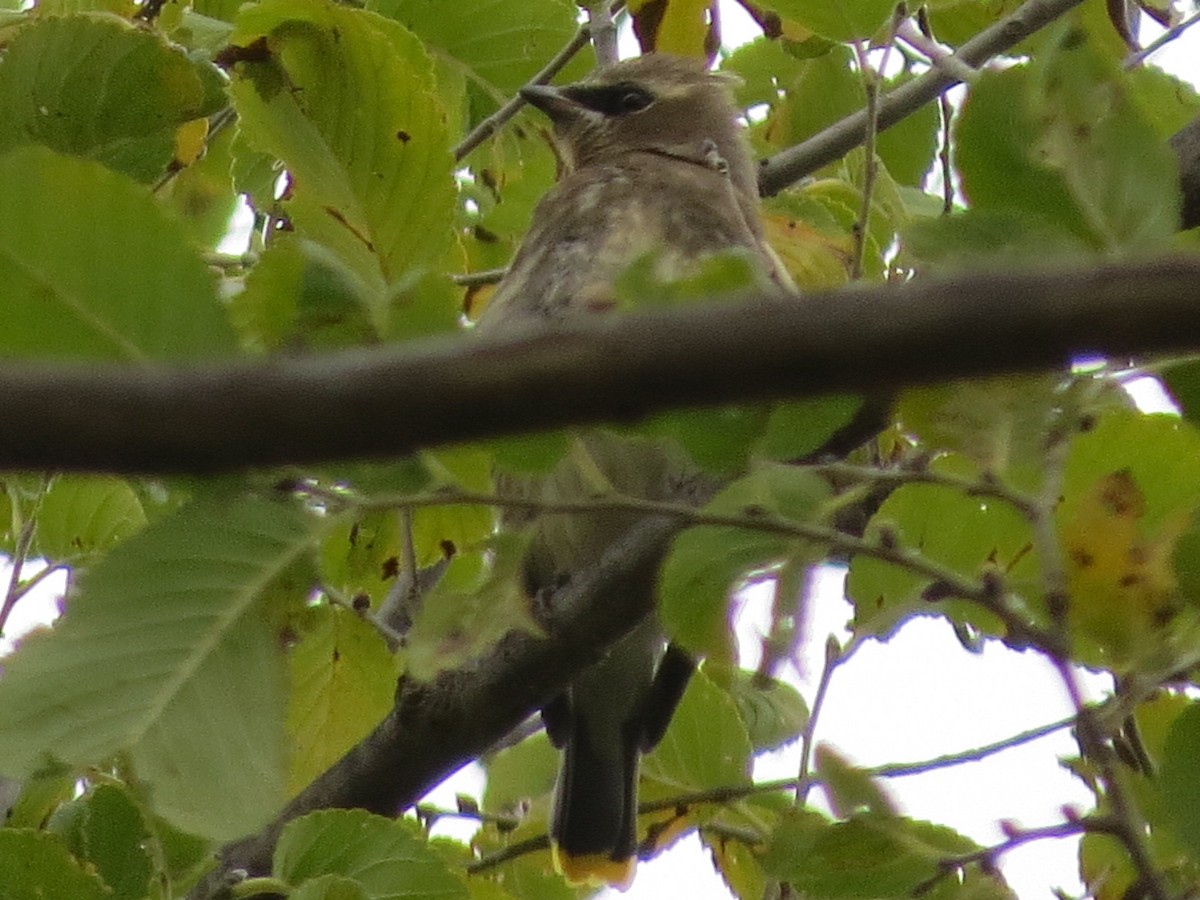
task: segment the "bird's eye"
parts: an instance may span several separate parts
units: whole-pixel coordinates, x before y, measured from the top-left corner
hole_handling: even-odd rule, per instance
[[[580,105],[608,116],[618,117],[642,111],[654,103],[655,95],[648,90],[636,84],[626,82],[612,85],[593,86],[589,85],[579,85],[566,88],[563,93]]]
[[[626,114],[640,111],[650,106],[653,101],[653,96],[643,89],[631,89],[625,91],[620,97],[618,107],[621,114]]]

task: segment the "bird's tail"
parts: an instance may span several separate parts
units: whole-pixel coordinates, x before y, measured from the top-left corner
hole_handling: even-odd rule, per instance
[[[555,868],[572,884],[608,884],[625,891],[632,883],[636,867],[636,792],[640,754],[635,734],[627,736],[620,757],[605,759],[596,753],[583,721],[576,717],[566,746],[557,789],[551,836]]]

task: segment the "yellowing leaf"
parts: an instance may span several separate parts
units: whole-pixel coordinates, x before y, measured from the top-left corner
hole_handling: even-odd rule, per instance
[[[798,286],[808,290],[838,287],[848,281],[848,266],[852,253],[852,241],[849,235],[831,236],[823,233],[808,223],[783,215],[769,214],[763,217],[763,225],[766,238]]]
[[[291,690],[287,721],[290,754],[287,792],[292,796],[341,757],[385,716],[391,707],[399,667],[376,628],[344,608],[325,606],[309,609],[301,625],[302,638],[289,657]]]
[[[174,162],[181,166],[188,166],[198,160],[205,147],[205,143],[208,135],[208,120],[204,118],[197,118],[184,123],[177,128],[175,133],[174,156]]]
[[[643,0],[628,5],[634,21],[634,29],[643,52],[657,51],[686,56],[711,58],[715,51],[716,37],[714,26],[716,13],[714,0]]]
[[[1154,535],[1140,533],[1147,503],[1131,471],[1122,468],[1099,479],[1074,507],[1073,514],[1060,524],[1070,598],[1070,614],[1072,625],[1100,644],[1117,662],[1126,661],[1131,653],[1136,653],[1142,640],[1172,618],[1178,606],[1175,577],[1170,563],[1174,545],[1188,520],[1183,516],[1170,517]]]

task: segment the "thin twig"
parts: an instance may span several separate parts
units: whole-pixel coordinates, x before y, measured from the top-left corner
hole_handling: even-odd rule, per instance
[[[473,287],[497,283],[502,279],[506,272],[507,268],[494,268],[496,269],[481,270],[476,272],[450,275],[452,282],[458,286]]]
[[[458,808],[452,809],[421,802],[413,807],[413,811],[419,817],[429,822],[441,818],[457,818],[478,821],[482,823],[493,824],[502,829],[514,829],[520,824],[520,819],[512,815],[490,814],[478,809],[470,809]]]
[[[476,874],[496,867],[504,863],[530,853],[550,849],[550,841],[548,833],[510,844],[502,849],[487,855],[466,865],[465,869],[468,874]]]
[[[51,575],[64,570],[70,571],[69,565],[61,564],[48,565],[20,583],[17,589],[16,598],[18,601],[35,588],[43,581]]]
[[[598,66],[606,66],[615,63],[618,58],[617,28],[614,22],[613,11],[606,0],[595,0],[587,4],[588,20],[591,38]]]
[[[810,771],[816,726],[820,715],[832,676],[837,667],[850,656],[857,645],[852,641],[844,650],[834,637],[827,637],[825,649],[825,660],[815,693],[809,716],[800,735],[801,747],[799,771],[796,781],[794,803],[798,808],[806,805],[808,793],[813,783]]]
[[[21,572],[31,549],[35,528],[35,518],[30,516],[22,523],[10,561],[10,577],[3,603],[0,607],[0,635],[3,635],[7,621],[16,605],[25,592],[21,590]]]
[[[995,859],[1022,845],[1039,840],[1074,837],[1086,831],[1107,830],[1099,820],[1075,819],[1049,826],[1011,831],[1003,842],[971,852],[938,860],[939,872],[913,888],[909,895],[913,897],[922,897],[941,881],[969,865],[979,863],[994,865]]]
[[[1077,717],[1071,716],[1060,720],[1035,727],[989,744],[924,760],[904,763],[888,763],[862,769],[863,774],[872,777],[907,777],[958,765],[977,762],[989,756],[1026,744],[1073,725]],[[797,777],[756,783],[723,786],[664,798],[639,804],[639,814],[648,813],[705,803],[725,803],[757,794],[796,789],[799,783]],[[809,775],[811,785],[821,784],[820,776]]]
[[[1185,31],[1200,21],[1200,11],[1168,29],[1155,40],[1140,50],[1129,55],[1123,62],[1124,68],[1131,69],[1141,64],[1150,56],[1169,43],[1175,40]]]
[[[987,584],[968,580],[955,571],[917,553],[886,542],[877,543],[830,528],[755,512],[739,515],[708,512],[683,504],[615,495],[558,502],[529,498],[459,490],[416,494],[381,495],[356,499],[342,494],[330,495],[310,485],[298,485],[299,492],[333,502],[369,510],[455,505],[481,505],[551,514],[584,514],[606,512],[633,512],[679,519],[692,526],[733,527],[792,537],[820,544],[840,553],[864,555],[901,566],[937,582],[945,594],[992,604]]]
[[[967,65],[951,51],[936,42],[927,30],[928,25],[926,7],[922,6],[917,14],[918,22],[914,24],[911,19],[903,20],[897,30],[897,37],[906,44],[924,56],[933,67],[943,69],[946,74],[962,82],[970,83],[978,77],[979,71]]]
[[[1059,720],[1032,728],[974,749],[943,755],[919,762],[885,764],[864,769],[865,774],[880,777],[901,777],[921,774],[955,765],[977,762],[991,755],[1026,744],[1074,725],[1078,716],[1072,715]]]
[[[977,603],[1001,620],[1011,636],[1039,646],[1051,646],[1052,636],[1027,620],[1011,602],[995,572],[974,581],[914,550],[901,547],[892,535],[881,533],[877,542],[857,537],[835,529],[756,512],[739,515],[706,512],[687,505],[618,495],[554,502],[526,497],[513,497],[482,492],[448,491],[420,494],[383,495],[358,499],[339,493],[333,496],[310,485],[299,485],[298,491],[335,503],[353,505],[365,510],[469,504],[528,510],[545,514],[584,514],[602,512],[635,512],[678,519],[690,526],[732,527],[791,537],[816,543],[836,553],[866,556],[896,565],[931,580],[930,599],[960,598]]]
[[[410,611],[415,611],[421,598],[421,588],[420,581],[417,576],[418,564],[415,542],[413,516],[413,509],[409,507],[402,507],[399,512],[400,517],[402,564],[407,572],[411,575],[409,588],[405,601]]]
[[[1023,516],[1031,520],[1037,513],[1037,499],[995,479],[971,479],[960,476],[928,469],[880,468],[856,465],[852,463],[834,462],[813,464],[804,467],[816,473],[839,479],[860,481],[885,486],[912,484],[925,484],[946,487],[960,491],[968,496],[988,497],[1002,501],[1011,506]]]
[[[861,42],[854,42],[853,46],[857,57],[867,99],[863,146],[864,156],[860,209],[852,230],[854,242],[850,271],[850,280],[859,281],[863,274],[863,266],[879,162],[876,157],[876,142],[878,130],[878,110],[880,90],[887,61],[894,43],[897,30],[906,15],[905,4],[899,3],[894,10],[888,35],[878,67],[871,66],[868,48]]]
[[[484,119],[462,139],[452,152],[455,162],[460,162],[514,116],[526,102],[519,92],[498,109]],[[591,34],[589,25],[583,24],[572,38],[549,62],[530,79],[529,85],[545,85],[568,64],[580,50],[588,44]]]
[[[867,113],[864,109],[832,125],[813,137],[770,158],[761,166],[759,182],[762,195],[770,196],[835,160],[861,144],[866,132]],[[990,26],[962,45],[954,56],[955,60],[971,68],[976,68],[1057,19],[1083,0],[1029,0],[1010,15]],[[878,130],[886,130],[960,82],[943,67],[938,67],[888,93],[879,103],[877,115]]]
[[[954,208],[954,190],[953,169],[951,157],[951,128],[953,111],[947,91],[938,96],[940,120],[940,144],[938,152],[939,165],[942,183],[943,204],[942,215],[950,215]],[[929,19],[927,7],[922,6],[918,12],[917,19],[919,30],[932,43],[937,46]]]
[[[922,761],[886,764],[862,769],[863,774],[872,777],[901,777],[923,773],[956,765],[976,762],[989,756],[1033,741],[1072,725],[1076,719],[1071,717],[1042,725],[983,746]],[[637,806],[639,815],[671,810],[680,811],[702,804],[725,804],[758,794],[797,789],[802,785],[801,777],[745,784],[726,785],[641,803]],[[472,874],[492,868],[525,854],[547,849],[549,845],[548,835],[540,835],[533,838],[512,844],[501,850],[468,864],[467,871]],[[809,787],[821,784],[819,776],[803,775]],[[814,701],[814,717],[819,705]],[[1036,839],[1029,836],[1026,841]]]

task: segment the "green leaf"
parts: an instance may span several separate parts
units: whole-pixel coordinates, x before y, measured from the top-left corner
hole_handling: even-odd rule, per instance
[[[828,395],[808,400],[794,401],[777,404],[772,410],[756,449],[756,453],[770,460],[793,461],[805,457],[824,446],[835,433],[850,423],[863,404],[862,398],[855,395]]]
[[[375,510],[342,520],[329,532],[321,546],[319,564],[322,583],[348,599],[364,594],[371,599],[372,608],[377,608],[383,604],[400,566],[401,541],[399,529],[400,512],[394,510]]]
[[[213,114],[225,103],[222,94],[208,91],[204,69],[149,29],[135,28],[115,16],[76,15],[42,18],[21,29],[8,45],[0,71],[0,153],[25,142],[37,142],[63,153],[94,159],[141,182],[149,182],[162,174],[174,156],[177,128],[186,122]]]
[[[1118,898],[1125,896],[1130,888],[1137,882],[1138,874],[1124,845],[1115,837],[1099,833],[1085,833],[1080,840],[1079,853],[1079,869],[1081,879],[1090,890],[1096,891],[1098,896]],[[1100,889],[1106,893],[1099,894]]]
[[[328,874],[342,875],[358,881],[372,900],[399,900],[416,897],[429,900],[466,900],[467,890],[460,880],[414,831],[410,823],[376,816],[361,810],[323,810],[294,820],[285,827],[275,848],[273,873],[293,885]]]
[[[981,3],[976,0],[932,0],[928,5],[930,19],[934,34],[939,41],[954,46],[960,45],[1003,17],[1011,13],[1021,5],[1021,0],[995,0],[995,2]]]
[[[714,684],[703,668],[693,675],[662,741],[643,761],[642,775],[675,791],[694,790],[749,783],[752,745],[733,698]]]
[[[847,266],[852,255],[853,239],[840,218],[832,214],[826,204],[815,197],[815,184],[796,190],[767,199],[763,204],[762,217],[765,236],[788,272],[803,292],[816,292],[842,287],[848,280]],[[846,221],[855,221],[852,213]]]
[[[77,782],[76,773],[62,763],[52,763],[40,768],[23,781],[20,793],[8,812],[6,826],[14,828],[42,828],[55,810],[74,796]]]
[[[102,554],[141,529],[146,524],[146,517],[137,495],[127,481],[109,476],[91,476],[65,475],[57,478],[46,492],[37,511],[36,545],[40,554],[56,562],[72,561],[77,563]]]
[[[973,842],[945,827],[907,819],[866,815],[821,827],[813,819],[805,818],[779,829],[764,862],[768,870],[785,880],[802,895],[820,897],[824,900],[872,900],[883,897],[907,897],[917,886],[941,873],[940,860],[945,857],[970,852],[979,848]]]
[[[972,496],[956,488],[930,484],[905,484],[891,493],[867,525],[866,540],[877,540],[885,530],[901,548],[918,551],[928,560],[945,566],[965,578],[976,579],[984,566],[996,566],[1010,588],[1039,596],[1036,564],[1029,525],[1019,512],[1001,500]],[[855,608],[855,630],[888,637],[903,620],[912,614],[949,614],[953,620],[989,634],[1003,634],[1001,625],[975,605],[952,600],[936,605],[923,596],[931,578],[874,558],[861,555],[852,558],[845,589]],[[934,462],[933,470],[970,479],[978,470],[962,457],[946,456]]]
[[[1063,551],[1074,637],[1085,641],[1075,648],[1090,663],[1098,661],[1124,666],[1143,653],[1156,653],[1164,649],[1161,630],[1186,608],[1182,606],[1174,565],[1176,543],[1186,534],[1200,503],[1200,433],[1189,423],[1168,414],[1143,415],[1134,411],[1113,411],[1073,439],[1063,474],[1063,498],[1056,511],[1056,524]]]
[[[451,245],[454,187],[445,113],[436,94],[432,62],[418,39],[405,28],[380,16],[320,0],[271,0],[243,7],[234,41],[242,47],[265,41],[266,60],[237,62],[230,86],[242,133],[252,146],[281,158],[287,168],[291,188],[279,203],[300,236],[321,244],[357,276],[371,322],[380,335],[390,331],[392,292],[408,272],[439,269]]]
[[[503,748],[485,759],[487,778],[482,809],[496,814],[511,812],[524,800],[544,797],[553,789],[559,766],[560,752],[552,746],[544,730],[510,747]]]
[[[789,684],[774,678],[762,677],[752,672],[739,669],[730,673],[729,690],[737,706],[738,712],[756,752],[775,750],[797,738],[808,721],[809,713],[807,704],[799,691]],[[705,671],[712,671],[714,667],[708,666]]]
[[[1130,100],[1119,69],[1096,51],[1085,32],[1062,23],[1055,30],[1049,46],[1028,66],[1017,66],[1000,73],[986,73],[974,84],[961,116],[956,138],[964,191],[974,207],[1045,219],[1080,236],[1095,248],[1111,252],[1144,252],[1160,250],[1178,228],[1179,204],[1178,168],[1172,153]]]
[[[147,896],[154,867],[147,849],[150,833],[138,807],[124,788],[111,784],[96,785],[82,800],[77,801],[79,814],[74,816],[70,828],[64,836],[76,857],[93,865],[118,900],[140,900]]]
[[[986,71],[974,82],[958,118],[954,136],[962,188],[972,208],[1010,214],[1018,218],[1045,221],[1094,245],[1094,239],[1060,176],[1035,162],[1032,151],[1041,136],[1038,127],[1027,111],[1027,97],[1030,90],[1030,76],[1026,67],[1014,67],[1000,72]]]
[[[48,754],[80,767],[125,751],[138,780],[153,787],[153,809],[193,833],[225,840],[257,829],[283,800],[284,672],[277,641],[259,607],[259,594],[308,547],[326,523],[292,505],[247,497],[198,501],[158,521],[123,543],[83,576],[68,611],[52,630],[29,637],[7,662],[0,686],[0,705],[7,713],[0,725],[0,771],[13,775],[30,771]]]
[[[943,271],[995,268],[1002,266],[1032,268],[1048,261],[1064,262],[1076,259],[1082,263],[1091,255],[1091,248],[1075,234],[1051,222],[1006,210],[972,209],[947,216],[915,221],[902,231],[905,251],[918,262],[932,265]]]
[[[1176,717],[1167,735],[1161,768],[1158,773],[1159,788],[1165,807],[1169,827],[1194,860],[1200,861],[1200,704],[1193,704]]]
[[[0,353],[10,357],[35,358],[115,359],[134,362],[165,359],[198,359],[227,354],[233,349],[232,334],[216,297],[212,277],[188,242],[179,224],[166,216],[147,191],[97,163],[65,157],[40,147],[26,145],[0,158],[0,284],[5,285],[5,327],[0,334]]]
[[[886,23],[896,5],[890,0],[798,0],[772,0],[766,5],[784,17],[792,20],[833,41],[842,42],[871,37]]]
[[[413,511],[413,538],[418,566],[422,567],[434,564],[458,552],[473,549],[491,534],[493,527],[493,515],[491,509],[483,505],[448,504],[426,506]],[[469,492],[490,492],[492,485],[492,457],[487,451],[477,446],[462,445],[427,451],[420,456],[433,477],[436,486],[457,488]]]
[[[296,626],[301,640],[289,653],[288,665],[292,688],[288,707],[287,730],[291,763],[289,767],[289,794],[294,794],[327,769],[376,726],[393,707],[399,664],[374,626],[345,608],[326,605],[306,609]]]
[[[525,537],[509,533],[496,535],[485,550],[455,555],[439,581],[426,595],[407,635],[406,674],[418,680],[430,680],[443,670],[459,667],[483,654],[513,629],[538,633],[519,575],[524,561]]]
[[[1136,107],[1142,118],[1152,125],[1156,134],[1164,141],[1200,114],[1200,94],[1192,84],[1169,74],[1156,66],[1136,66],[1124,74],[1131,101]]]
[[[1028,376],[1007,376],[954,382],[906,391],[899,398],[897,413],[905,428],[916,433],[924,444],[931,449],[949,450],[973,460],[982,470],[1022,485],[1035,484],[1044,453],[1045,429],[1058,398],[1055,393],[1062,377],[1057,373]]]
[[[1081,214],[1102,247],[1109,251],[1159,251],[1179,227],[1180,201],[1177,157],[1131,102],[1117,62],[1105,59],[1089,34],[1062,21],[1047,34],[1054,40],[1053,49],[1038,55],[1030,68],[1029,114],[1040,124],[1040,140],[1031,148],[1041,164],[1059,172]]]
[[[735,48],[719,62],[720,70],[735,75],[737,80],[731,85],[737,105],[744,110],[763,104],[774,105],[780,101],[779,88],[797,76],[804,62],[785,49],[784,42],[759,36],[754,39]]]
[[[0,878],[5,900],[109,900],[112,896],[98,875],[74,859],[59,840],[47,833],[22,829],[0,828]]]
[[[848,48],[838,47],[828,53],[802,61],[790,60],[785,67],[773,67],[775,79],[784,79],[787,91],[782,100],[773,96],[771,116],[768,120],[764,137],[772,146],[781,147],[790,145],[811,137],[830,125],[862,107],[865,99],[861,78],[850,69],[851,52]]]
[[[1142,532],[1150,534],[1200,506],[1200,429],[1171,414],[1143,414],[1130,409],[1108,412],[1072,442],[1064,473],[1064,499],[1057,512],[1060,521],[1070,516],[1076,503],[1098,479],[1126,468],[1139,486],[1146,502],[1141,521]]]
[[[368,9],[398,21],[417,35],[472,81],[484,84],[495,100],[505,99],[531,78],[577,31],[575,5],[565,0],[476,0],[469,4],[448,4],[423,0],[367,0]],[[574,71],[585,70],[587,53]]]
[[[763,406],[727,406],[723,407],[676,411],[656,417],[638,428],[643,434],[671,439],[678,443],[695,463],[707,471],[727,476],[737,475],[744,470],[755,439],[762,434],[769,410]]]
[[[891,127],[879,132],[876,139],[876,151],[893,179],[899,184],[921,187],[931,167],[938,148],[941,119],[937,103],[927,103]],[[886,81],[881,87],[882,92],[890,92],[906,84],[915,78],[911,73],[902,77]]]
[[[830,746],[822,744],[817,747],[815,758],[815,768],[833,813],[840,818],[848,818],[856,814],[864,813],[876,816],[889,817],[897,815],[895,803],[870,775],[856,766]]]
[[[1185,419],[1194,424],[1200,422],[1200,360],[1188,360],[1168,367],[1162,372],[1161,379],[1164,385],[1169,391]]]
[[[232,152],[236,129],[227,128],[212,134],[205,144],[203,156],[180,171],[156,192],[183,224],[192,242],[206,249],[215,250],[229,230],[232,217],[239,205],[239,198],[233,188],[231,172]]]
[[[570,441],[564,432],[546,432],[493,440],[486,445],[492,453],[497,467],[510,473],[544,475],[550,473],[566,455]]]
[[[376,333],[369,314],[369,287],[335,255],[321,245],[293,235],[285,235],[274,240],[247,275],[244,288],[230,303],[230,318],[244,345],[256,351],[286,350],[290,352],[346,347],[367,343]]]
[[[371,895],[357,880],[336,875],[324,875],[304,882],[300,887],[288,894],[290,900],[370,900]]]
[[[696,654],[710,654],[720,661],[729,657],[728,600],[733,590],[752,573],[769,571],[795,555],[820,552],[794,536],[765,530],[722,525],[703,525],[687,529],[675,539],[662,567],[659,586],[660,617],[671,638]],[[752,516],[771,514],[804,521],[815,517],[828,493],[828,485],[816,475],[801,469],[765,464],[747,476],[732,483],[704,508],[704,512]]]
[[[162,874],[169,879],[177,897],[191,887],[202,874],[210,870],[215,849],[213,842],[178,829],[159,817],[152,817],[151,822],[154,833],[153,842],[161,851]]]

